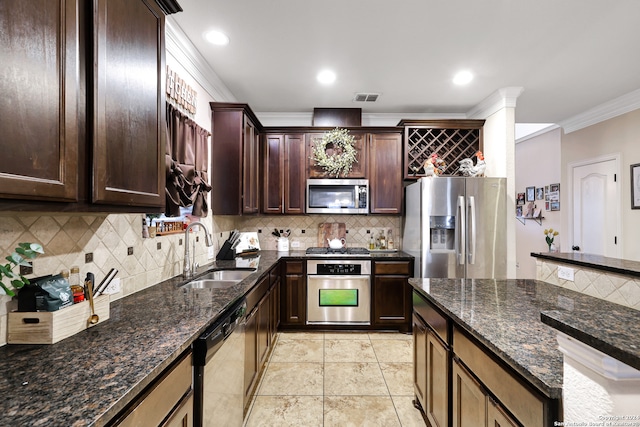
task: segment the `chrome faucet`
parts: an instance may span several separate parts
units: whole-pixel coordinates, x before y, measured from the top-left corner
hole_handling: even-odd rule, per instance
[[[188,278],[192,277],[194,273],[196,268],[195,257],[195,253],[193,254],[194,261],[192,265],[190,261],[189,240],[189,233],[192,227],[198,225],[202,227],[204,231],[205,235],[205,243],[207,247],[213,246],[213,240],[211,235],[204,223],[196,221],[191,223],[186,227],[185,232],[185,253],[183,271],[183,277]]]

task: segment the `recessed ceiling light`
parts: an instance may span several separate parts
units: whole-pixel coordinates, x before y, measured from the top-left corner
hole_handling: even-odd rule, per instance
[[[324,70],[320,72],[319,72],[317,76],[317,79],[320,83],[325,84],[329,84],[333,83],[336,79],[336,75],[333,71],[329,70]]]
[[[457,85],[465,85],[472,81],[473,77],[473,74],[469,71],[466,70],[458,72],[453,79],[453,83]]]
[[[221,32],[216,30],[212,30],[205,33],[205,39],[209,42],[215,45],[218,45],[223,46],[228,44],[229,42],[229,37],[225,35],[225,34]]]

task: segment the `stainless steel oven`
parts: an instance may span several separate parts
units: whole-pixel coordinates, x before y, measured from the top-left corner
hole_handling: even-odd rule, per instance
[[[371,260],[357,260],[342,259],[338,260],[307,260],[307,324],[346,325],[369,325],[371,308]]]

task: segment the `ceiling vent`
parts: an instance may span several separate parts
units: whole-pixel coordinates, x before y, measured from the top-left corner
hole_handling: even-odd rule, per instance
[[[356,93],[353,100],[355,102],[376,102],[378,98],[381,95],[378,93]]]

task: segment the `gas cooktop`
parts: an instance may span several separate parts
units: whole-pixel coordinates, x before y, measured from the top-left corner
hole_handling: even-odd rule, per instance
[[[365,256],[370,255],[369,249],[361,247],[357,247],[343,248],[336,249],[325,247],[311,247],[306,249],[306,254],[309,255],[332,256],[337,256],[358,255]]]

